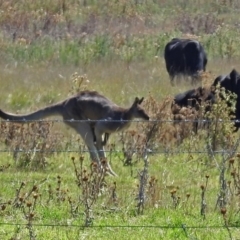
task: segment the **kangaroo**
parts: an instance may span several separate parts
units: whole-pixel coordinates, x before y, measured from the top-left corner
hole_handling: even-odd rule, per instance
[[[15,122],[24,123],[24,120],[28,121],[32,121],[58,115],[61,116],[66,124],[78,132],[84,141],[89,151],[91,160],[96,162],[101,168],[101,160],[106,158],[104,146],[107,142],[110,135],[115,132],[124,130],[129,127],[131,123],[130,121],[136,118],[140,118],[144,120],[149,120],[149,117],[142,107],[140,106],[144,99],[136,97],[132,105],[128,108],[123,108],[117,105],[107,98],[95,91],[89,91],[82,91],[77,94],[70,97],[63,101],[40,109],[29,114],[18,115],[6,112],[0,109],[0,117],[3,119]],[[108,162],[107,167],[110,174],[116,176],[116,174],[112,169]],[[101,138],[105,133],[104,140]]]

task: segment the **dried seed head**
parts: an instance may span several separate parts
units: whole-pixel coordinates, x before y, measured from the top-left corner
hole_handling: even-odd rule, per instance
[[[37,193],[33,193],[33,198],[36,199],[38,198],[38,194]]]
[[[237,153],[236,157],[237,156],[239,159],[240,157],[240,153]]]
[[[221,208],[221,214],[224,215],[226,214],[227,210],[226,208]]]
[[[84,176],[82,180],[85,182],[88,181],[88,177],[86,176]]]
[[[26,203],[27,207],[31,207],[32,205],[32,203],[30,201]]]
[[[93,168],[97,168],[98,166],[99,165],[95,162],[92,162],[91,165]]]
[[[32,211],[29,215],[29,219],[33,219],[34,215],[34,213]]]
[[[6,208],[6,205],[4,203],[1,207],[1,209],[3,212]]]
[[[23,182],[21,183],[21,187],[25,186],[26,184],[27,183]]]
[[[229,164],[231,164],[231,166],[234,162],[235,160],[236,159],[233,158],[229,159]]]
[[[38,188],[35,184],[32,189],[32,191],[37,191],[38,189]]]
[[[209,175],[204,176],[206,177],[207,180],[209,177]]]
[[[173,195],[178,191],[175,189],[173,189],[170,191],[171,195]]]
[[[133,130],[131,131],[130,132],[131,136],[133,137],[136,133],[137,132]]]
[[[187,193],[186,196],[188,199],[190,197],[190,193]]]
[[[204,187],[206,186],[202,185],[199,187],[203,190],[206,188]]]
[[[154,180],[155,178],[156,177],[152,176],[151,175],[150,180]]]
[[[21,201],[22,203],[24,199],[21,195],[19,198],[20,203]]]
[[[104,158],[101,162],[102,165],[106,165],[107,162]]]
[[[81,162],[84,160],[84,156],[80,156],[80,158],[79,158]]]

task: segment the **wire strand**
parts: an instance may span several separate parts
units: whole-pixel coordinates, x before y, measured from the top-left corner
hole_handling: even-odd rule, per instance
[[[111,122],[109,123],[116,122],[134,122],[138,123],[142,122],[147,123],[163,123],[167,122],[171,123],[176,123],[193,122],[191,123],[198,122],[204,123],[219,122],[223,123],[227,122],[240,123],[240,119],[232,120],[216,119],[218,120],[200,119],[187,119],[181,120],[165,119],[156,119],[144,120],[140,119],[130,120],[122,120],[124,119],[118,120],[113,120],[109,118],[110,119],[105,119],[93,120],[89,119],[85,120],[77,120],[73,119],[67,120],[57,119],[37,120],[24,120],[26,119],[18,120],[0,120],[0,124],[1,122],[6,123],[17,123],[22,122],[26,123],[37,122],[45,123],[46,122],[84,122],[82,123],[90,122],[88,123],[97,122]]]
[[[90,228],[153,228],[172,229],[181,229],[183,228],[183,224],[178,226],[164,225],[94,225],[87,227]],[[85,227],[84,225],[70,224],[39,224],[33,223],[35,224],[30,224],[34,227],[76,227],[78,228]],[[184,223],[184,228],[189,229],[205,229],[222,228],[226,228],[226,226],[222,225],[202,226],[188,226],[185,224]],[[29,224],[25,223],[12,223],[0,222],[0,227],[1,225],[16,226],[26,226]],[[239,229],[240,227],[240,226],[228,226],[228,228],[234,228]]]

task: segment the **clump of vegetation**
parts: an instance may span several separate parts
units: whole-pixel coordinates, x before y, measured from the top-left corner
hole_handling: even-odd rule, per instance
[[[227,151],[232,151],[235,144],[232,135],[233,130],[234,132],[234,122],[230,120],[232,119],[235,111],[236,101],[236,95],[232,93],[225,92],[225,89],[220,89],[218,85],[215,91],[216,104],[211,105],[211,111],[207,112],[206,115],[207,121],[209,121],[208,128],[208,137],[209,143],[208,147],[214,151],[218,149],[224,149]]]
[[[57,152],[61,145],[59,141],[62,135],[55,133],[55,135],[50,132],[53,126],[53,122],[45,121],[38,121],[31,123],[19,124],[6,121],[2,121],[0,126],[1,130],[0,138],[2,142],[7,148],[5,151],[9,151],[12,155],[17,167],[23,168],[28,167],[31,169],[38,169],[45,168],[48,162],[49,157],[53,156],[54,152]]]
[[[96,162],[91,164],[90,172],[83,167],[83,163],[84,157],[80,155],[78,162],[73,156],[72,159],[76,179],[76,183],[79,189],[81,194],[77,197],[77,201],[73,207],[73,202],[71,198],[68,199],[71,207],[71,211],[75,214],[78,209],[79,205],[84,205],[84,216],[85,214],[84,226],[87,227],[92,226],[94,217],[93,212],[94,214],[93,208],[105,184],[105,178],[107,171],[107,164],[104,159],[101,163],[103,167],[100,169]]]
[[[77,72],[73,73],[70,77],[71,85],[70,94],[70,96],[80,92],[81,91],[83,91],[87,89],[88,85],[89,81],[90,82],[86,74],[82,75],[81,75]]]

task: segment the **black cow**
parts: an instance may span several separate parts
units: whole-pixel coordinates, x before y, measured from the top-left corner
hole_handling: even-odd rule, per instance
[[[177,94],[174,98],[173,104],[177,104],[180,107],[189,107],[189,106],[196,109],[197,110],[199,110],[199,108],[203,102],[213,104],[215,101],[215,96],[211,89],[203,88],[204,87],[199,87],[194,89],[188,90],[183,93]],[[205,110],[208,111],[209,108]]]
[[[231,92],[237,94],[235,95],[240,96],[240,74],[234,69],[227,75],[221,75],[216,78],[213,83],[212,86],[218,86],[216,85],[220,84],[220,87],[224,87],[227,90]]]
[[[173,114],[174,120],[178,120],[177,121],[185,119],[189,119],[189,115],[190,116],[192,117],[190,119],[194,120],[193,124],[193,128],[194,132],[197,132],[199,126],[198,123],[197,119],[199,118],[199,114],[198,112],[200,108],[200,106],[204,103],[205,105],[203,114],[204,113],[211,110],[211,105],[216,102],[215,101],[215,95],[211,88],[207,88],[199,87],[198,88],[189,90],[183,93],[177,94],[174,98],[171,109]],[[183,107],[184,108],[189,110],[183,111],[182,111]],[[183,116],[182,113],[186,114],[186,116]]]
[[[235,122],[236,132],[240,127],[240,74],[234,69],[227,75],[221,75],[216,78],[212,86],[216,87],[218,84],[226,90],[237,95],[235,112],[233,112],[234,117],[236,117],[232,120],[239,120]]]
[[[202,45],[196,40],[186,39],[173,38],[165,47],[164,56],[167,70],[169,74],[172,85],[175,77],[175,76],[182,75],[191,76],[192,80],[192,83],[195,83],[198,78],[199,80],[199,73],[206,70],[207,60],[207,56]]]
[[[216,78],[213,83],[211,88],[209,89],[204,88],[200,87],[196,89],[189,90],[183,93],[181,93],[175,96],[172,107],[172,111],[174,115],[175,116],[173,117],[178,116],[174,106],[176,103],[180,108],[184,107],[188,107],[191,106],[194,110],[198,111],[199,110],[199,106],[204,102],[210,103],[206,105],[205,111],[210,111],[211,109],[211,105],[216,102],[216,93],[215,89],[218,84],[223,88],[228,91],[237,95],[235,111],[230,114],[234,116],[232,120],[239,120],[235,122],[236,132],[240,127],[240,74],[234,69],[227,75],[221,75]],[[223,96],[221,92],[220,92],[219,96],[223,98]]]

